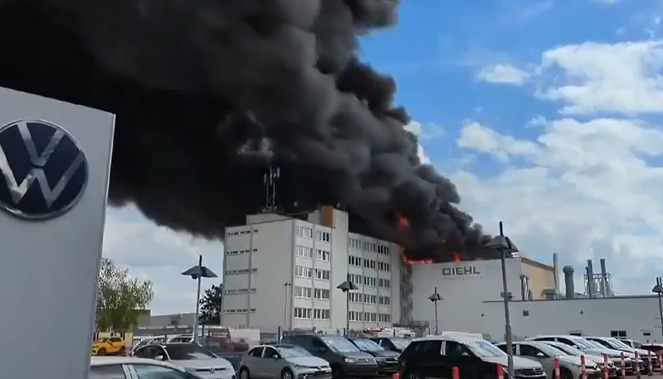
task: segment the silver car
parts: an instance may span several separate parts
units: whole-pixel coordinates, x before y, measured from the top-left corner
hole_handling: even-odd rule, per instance
[[[90,371],[88,379],[134,379],[157,378],[188,379],[199,379],[199,377],[189,373],[181,367],[165,362],[153,360],[129,357],[121,357],[105,356],[101,357],[93,356],[90,363]]]
[[[239,367],[239,373],[240,379],[262,378],[301,379],[329,379],[332,375],[332,371],[328,362],[322,358],[316,357],[311,354],[305,349],[295,345],[285,344],[276,344],[272,345],[260,345],[255,347],[248,351],[241,361]]]
[[[160,361],[165,361],[184,368],[188,372],[194,374],[198,377],[204,379],[234,379],[235,372],[230,362],[223,358],[217,356],[207,349],[194,343],[166,343],[164,344],[152,344],[139,348],[134,352],[134,356],[142,358],[154,359]]]

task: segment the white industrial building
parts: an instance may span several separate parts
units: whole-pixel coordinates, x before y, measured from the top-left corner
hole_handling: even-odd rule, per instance
[[[400,247],[396,244],[348,232],[348,214],[332,207],[323,206],[319,211],[309,214],[306,220],[270,213],[247,216],[246,225],[231,227],[226,229],[223,281],[224,285],[222,325],[236,328],[257,328],[264,332],[276,332],[278,328],[291,329],[344,330],[349,315],[351,330],[388,326],[400,320],[400,298],[401,266]],[[349,313],[346,304],[346,295],[336,287],[348,279],[360,288],[350,294]]]
[[[570,334],[592,336],[612,336],[643,341],[663,341],[658,299],[655,295],[633,296],[614,296],[610,275],[605,270],[605,261],[601,261],[601,274],[595,274],[589,261],[586,274],[581,280],[585,288],[585,293],[575,293],[573,269],[569,266],[564,267],[564,287],[569,290],[567,295],[561,295],[559,277],[556,262],[550,266],[521,257],[506,259],[507,282],[512,299],[509,304],[512,332],[515,340],[539,334]],[[436,288],[444,300],[438,302],[438,314],[439,330],[453,330],[480,333],[493,340],[504,340],[505,323],[500,259],[499,260],[470,261],[412,266],[408,277],[413,289],[409,291],[404,287],[404,293],[411,293],[403,299],[403,304],[412,303],[412,308],[406,316],[418,324],[429,324],[431,332],[435,330],[434,305],[428,298]]]

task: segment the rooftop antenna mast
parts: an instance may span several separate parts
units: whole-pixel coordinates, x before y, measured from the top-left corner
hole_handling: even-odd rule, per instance
[[[277,183],[280,176],[280,167],[270,167],[268,172],[264,174],[265,197],[265,205],[263,208],[263,212],[267,213],[270,212],[274,212],[277,208]]]

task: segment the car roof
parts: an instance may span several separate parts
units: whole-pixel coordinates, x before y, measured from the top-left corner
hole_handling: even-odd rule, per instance
[[[131,357],[107,356],[92,356],[89,364],[93,367],[109,365],[124,365],[143,364],[173,368],[183,372],[183,369],[175,365],[166,362],[150,359]]]
[[[586,338],[582,336],[566,335],[537,335],[533,337],[530,338],[557,338],[576,339],[584,339]],[[529,340],[531,339],[526,339]]]
[[[482,340],[480,341],[485,341],[484,339],[471,336],[453,335],[433,335],[417,338],[412,340],[412,342],[435,341],[452,341],[460,343],[467,343]]]

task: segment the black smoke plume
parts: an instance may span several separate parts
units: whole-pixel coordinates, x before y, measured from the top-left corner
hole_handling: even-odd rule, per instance
[[[355,227],[405,244],[412,258],[440,259],[445,250],[474,251],[486,238],[469,216],[454,207],[461,200],[453,184],[416,158],[416,138],[402,128],[409,120],[406,111],[392,104],[396,84],[392,78],[380,74],[357,58],[358,36],[377,28],[393,26],[397,18],[397,0],[0,0],[0,46],[4,52],[0,65],[0,85],[117,113],[110,200],[114,204],[134,203],[155,223],[211,238],[221,237],[227,225],[242,223],[246,214],[257,212],[264,203],[263,175],[269,166],[281,166],[283,174],[279,184],[280,201],[285,209],[341,203],[351,212]],[[394,219],[397,213],[411,220],[409,232],[399,231]]]

